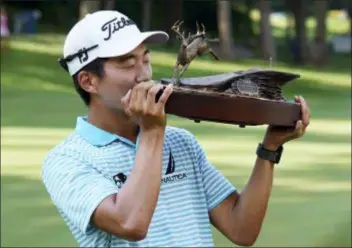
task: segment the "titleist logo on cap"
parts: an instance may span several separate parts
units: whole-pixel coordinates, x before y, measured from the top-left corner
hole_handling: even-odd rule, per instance
[[[121,17],[120,20],[117,18],[115,18],[105,23],[102,27],[102,31],[107,33],[107,37],[104,38],[104,40],[109,40],[114,33],[127,26],[132,25],[136,25],[134,21],[130,19],[126,19],[123,17]]]

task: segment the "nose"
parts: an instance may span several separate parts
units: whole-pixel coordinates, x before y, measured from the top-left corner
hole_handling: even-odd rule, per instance
[[[148,81],[151,80],[151,71],[149,66],[141,65],[139,68],[139,69],[136,75],[136,80],[137,84],[144,81]]]

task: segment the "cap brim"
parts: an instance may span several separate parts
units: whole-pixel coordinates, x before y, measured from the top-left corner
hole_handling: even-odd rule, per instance
[[[101,49],[99,56],[99,57],[104,58],[121,56],[129,53],[132,51],[141,44],[143,43],[148,44],[158,44],[165,43],[169,40],[169,36],[166,32],[160,31],[150,31],[148,32],[141,32],[139,36],[129,40],[128,43],[126,43],[124,47],[119,47],[115,46],[111,47],[107,46]]]
[[[168,41],[169,37],[169,36],[166,32],[160,31],[151,31],[147,32],[142,32],[141,34],[142,38],[142,42],[149,43],[149,44],[158,43],[164,43]]]

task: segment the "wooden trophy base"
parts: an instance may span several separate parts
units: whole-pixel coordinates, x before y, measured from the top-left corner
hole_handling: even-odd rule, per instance
[[[234,96],[224,93],[208,92],[185,89],[175,86],[173,92],[170,96],[166,105],[166,113],[193,120],[197,122],[204,121],[208,121],[229,124],[241,125],[241,127],[248,126],[262,125],[266,124],[271,125],[292,127],[300,119],[301,113],[301,109],[299,104],[286,102],[240,96]]]
[[[286,101],[283,96],[281,87],[287,82],[299,77],[300,75],[272,70],[252,69],[245,71],[239,71],[203,77],[185,78],[181,79],[179,83],[175,85],[166,105],[166,113],[193,120],[197,122],[202,121],[208,121],[222,123],[239,125],[242,127],[247,125],[251,126],[268,124],[269,125],[292,127],[295,126],[296,121],[300,120],[301,114],[301,109],[300,104]],[[166,84],[175,83],[172,79],[162,79],[161,83]]]

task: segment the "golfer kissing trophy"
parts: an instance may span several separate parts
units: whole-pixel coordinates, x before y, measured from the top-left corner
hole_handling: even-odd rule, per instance
[[[301,111],[300,104],[293,102],[288,102],[283,95],[282,86],[288,82],[298,78],[298,74],[277,71],[269,69],[255,69],[236,71],[201,77],[193,77],[183,78],[182,76],[192,61],[197,57],[207,53],[211,55],[215,60],[219,60],[219,58],[208,44],[219,39],[211,39],[206,36],[205,27],[201,23],[202,29],[196,22],[197,28],[197,33],[193,34],[189,33],[188,37],[180,31],[180,27],[183,22],[177,21],[171,28],[177,35],[181,39],[181,43],[175,66],[174,65],[172,78],[162,78],[159,82],[165,85],[174,84],[173,93],[170,95],[165,107],[166,113],[177,116],[190,119],[196,122],[207,121],[237,125],[241,127],[269,124],[269,125],[293,127],[300,118]]]

